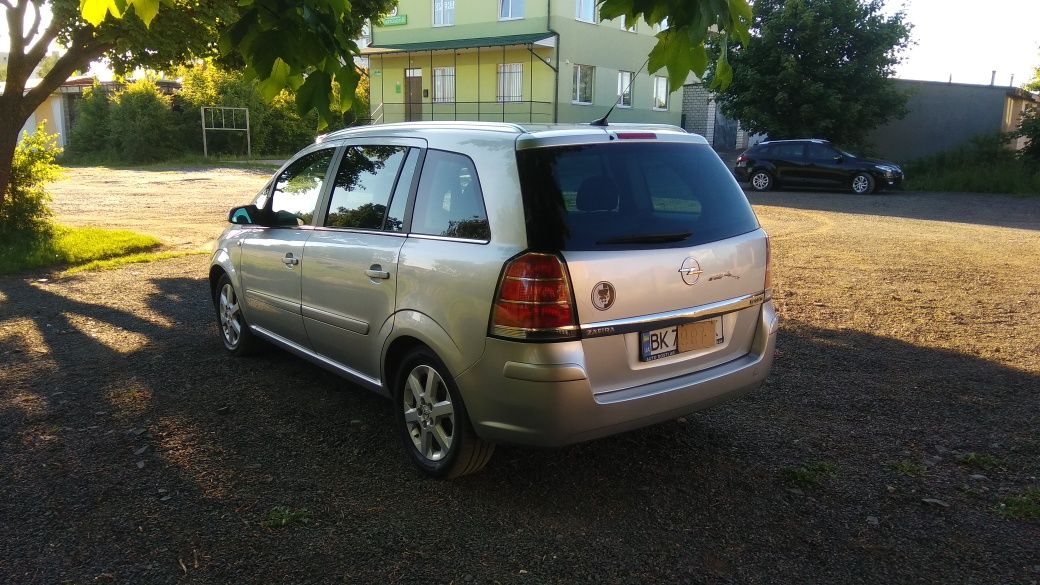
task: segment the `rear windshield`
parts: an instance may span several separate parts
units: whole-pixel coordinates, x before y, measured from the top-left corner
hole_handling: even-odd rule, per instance
[[[676,143],[614,143],[525,149],[517,152],[525,210],[529,247],[541,250],[575,250],[637,249],[692,246],[728,238],[756,230],[759,226],[746,198],[726,167],[708,145]]]

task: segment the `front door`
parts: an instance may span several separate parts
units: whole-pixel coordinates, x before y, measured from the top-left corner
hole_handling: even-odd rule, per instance
[[[423,103],[422,88],[422,69],[416,68],[410,68],[405,70],[405,76],[406,86],[405,90],[406,108],[406,121],[417,121],[422,120],[422,107]]]
[[[324,148],[304,154],[286,168],[278,177],[264,206],[272,221],[269,227],[257,228],[241,241],[241,270],[247,317],[252,324],[301,345],[307,345],[301,314],[301,273],[303,268],[305,243],[313,232],[312,219],[335,149]]]
[[[398,254],[405,240],[404,221],[407,201],[420,154],[419,141],[385,139],[379,144],[347,144],[334,178],[328,206],[323,212],[322,221],[306,244],[302,308],[305,327],[314,350],[375,383],[379,382],[381,343],[396,305]]]
[[[824,186],[833,186],[843,184],[847,181],[846,176],[847,172],[844,162],[844,155],[837,150],[827,145],[813,143],[808,146],[811,177],[815,183]]]

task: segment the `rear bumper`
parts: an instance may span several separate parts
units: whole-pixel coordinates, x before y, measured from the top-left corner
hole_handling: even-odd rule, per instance
[[[736,167],[733,169],[733,173],[738,182],[747,182],[749,178],[749,171],[748,167],[745,166],[741,167]]]
[[[610,435],[668,420],[727,401],[759,387],[771,369],[776,340],[777,318],[772,301],[762,304],[754,342],[749,353],[732,361],[701,371],[643,385],[595,395],[585,372],[581,343],[528,344],[489,338],[484,356],[476,365],[456,378],[475,431],[484,439],[497,442],[542,446],[560,446]]]

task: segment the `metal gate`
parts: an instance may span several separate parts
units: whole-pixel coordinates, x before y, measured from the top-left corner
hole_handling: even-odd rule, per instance
[[[713,135],[712,146],[717,150],[736,150],[737,125],[737,121],[727,117],[721,112],[721,108],[716,107],[715,112],[714,131]]]

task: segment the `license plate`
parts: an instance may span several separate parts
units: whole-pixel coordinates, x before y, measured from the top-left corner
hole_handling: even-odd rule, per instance
[[[640,332],[641,361],[651,361],[681,353],[709,348],[724,342],[722,318],[717,317],[711,319],[687,324]]]

